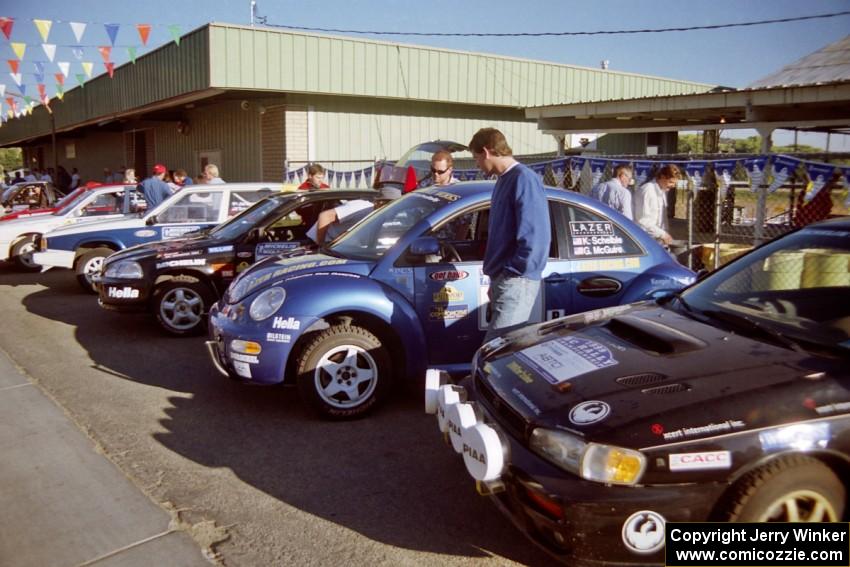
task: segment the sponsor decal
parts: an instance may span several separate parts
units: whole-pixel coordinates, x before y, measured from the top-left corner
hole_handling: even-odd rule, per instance
[[[239,273],[249,268],[250,264],[247,262],[241,262],[237,265],[236,270],[236,272]]]
[[[637,554],[652,554],[664,547],[665,535],[665,519],[659,514],[652,511],[645,510],[633,513],[625,522],[622,529],[622,540],[628,550]]]
[[[615,234],[613,224],[609,222],[588,222],[574,221],[569,223],[574,256],[600,256],[620,254],[624,254],[623,239]]]
[[[158,254],[157,257],[159,259],[173,259],[177,258],[188,257],[198,255],[203,253],[203,250],[193,250],[191,251],[165,251]]]
[[[390,268],[388,272],[392,274],[403,275],[412,275],[413,273],[413,268]]]
[[[656,424],[652,424],[651,428],[650,428],[652,433],[659,436],[663,434],[664,433],[664,429],[663,425],[659,423],[654,423]]]
[[[716,434],[721,434],[744,428],[746,426],[745,422],[738,420],[728,420],[718,423],[710,423],[706,425],[693,427],[685,427],[671,431],[662,433],[664,441],[693,437],[697,437]]]
[[[510,370],[519,378],[524,382],[528,384],[533,383],[533,378],[532,374],[528,370],[524,368],[516,361],[512,361],[505,366]]]
[[[440,202],[439,198],[427,194],[416,192],[412,192],[414,193],[410,193],[415,197],[420,198],[431,201],[432,202],[438,203]]]
[[[433,294],[433,303],[448,303],[452,302],[463,301],[464,297],[464,293],[456,288],[447,285],[438,291],[439,292]]]
[[[139,290],[128,286],[121,288],[113,287],[109,286],[111,287],[107,287],[107,293],[108,297],[112,298],[121,299],[133,299],[138,298],[140,294]]]
[[[250,379],[252,378],[250,366],[244,362],[233,360],[232,364],[235,371],[239,376],[245,378]]]
[[[249,251],[242,251],[244,252],[239,252],[235,255],[239,258],[249,258],[253,256],[253,253]]]
[[[790,448],[796,452],[828,448],[831,437],[830,425],[827,421],[822,423],[800,423],[784,426],[776,429],[765,431],[759,433],[759,440],[764,451],[782,450]]]
[[[460,270],[444,270],[430,273],[428,276],[432,281],[454,281],[466,279],[469,275],[468,272]]]
[[[231,268],[230,270],[222,270],[221,272],[221,276],[227,278],[231,278],[235,276],[234,272]]]
[[[666,286],[673,285],[678,282],[669,278],[651,278],[650,281],[651,286],[656,287]]]
[[[181,236],[189,232],[200,230],[203,227],[196,225],[190,226],[180,226],[162,227],[162,238],[165,239],[176,238]]]
[[[346,264],[348,261],[344,259],[333,259],[327,260],[305,262],[296,264],[277,269],[273,274],[267,274],[268,278],[267,279],[273,278],[297,271],[314,268]]]
[[[534,414],[539,416],[541,414],[541,410],[524,394],[515,387],[511,391],[514,395],[517,398],[525,404]]]
[[[462,452],[463,456],[470,458],[482,464],[486,465],[485,455],[483,451],[479,453],[478,450],[464,443],[463,445]]]
[[[634,257],[632,258],[625,258],[588,260],[578,261],[576,271],[597,271],[616,270],[630,268],[640,268],[640,258]]]
[[[301,325],[300,321],[292,317],[285,318],[281,316],[276,316],[273,321],[272,327],[275,329],[292,330],[299,330]]]
[[[716,469],[726,469],[731,468],[731,455],[730,451],[714,451],[710,452],[702,452],[678,454],[669,454],[669,471],[705,470]]]
[[[156,264],[156,269],[170,268],[174,267],[187,266],[202,266],[206,264],[206,260],[202,258],[197,258],[195,259],[167,260]]]
[[[535,370],[546,380],[552,384],[557,386],[578,376],[601,369],[617,365],[618,361],[614,358],[610,350],[603,344],[587,339],[576,337],[560,337],[527,348],[517,353],[517,357],[525,364]]]
[[[610,318],[619,313],[624,312],[630,309],[630,305],[622,305],[620,306],[615,306],[591,311],[584,313],[583,318],[585,325],[599,320]]]
[[[562,317],[566,314],[564,309],[560,309],[546,310],[546,321],[553,320]]]
[[[265,257],[274,256],[301,247],[301,242],[268,242],[266,243],[261,243],[257,245],[255,251],[257,261],[258,260]]]
[[[246,363],[251,364],[255,364],[259,363],[258,357],[253,355],[248,355],[232,352],[230,356],[232,360]]]
[[[844,401],[846,402],[841,402],[829,404],[818,406],[814,408],[816,412],[820,415],[826,415],[834,413],[843,412],[850,410],[850,401]]]
[[[603,420],[609,415],[611,410],[609,404],[603,401],[591,400],[579,404],[573,407],[569,414],[569,420],[576,425],[587,425],[599,422]]]
[[[465,317],[468,313],[468,305],[464,304],[459,305],[432,306],[428,317],[432,320],[453,320]]]
[[[282,333],[274,333],[270,332],[266,334],[266,342],[288,343],[292,342],[291,341],[291,335]]]
[[[147,238],[156,236],[157,232],[155,230],[145,229],[134,231],[133,235],[140,238]]]
[[[490,276],[482,274],[480,274],[479,277],[479,285],[487,287],[489,287],[490,283],[491,283]]]
[[[233,245],[228,245],[224,246],[220,246],[212,247],[208,248],[208,253],[213,254],[220,253],[229,252],[233,250]]]
[[[435,195],[445,200],[450,202],[454,202],[461,198],[459,195],[454,194],[443,191],[435,192]]]
[[[614,228],[612,223],[603,221],[598,221],[594,222],[588,221],[569,221],[570,234],[574,237],[599,236],[614,236]]]

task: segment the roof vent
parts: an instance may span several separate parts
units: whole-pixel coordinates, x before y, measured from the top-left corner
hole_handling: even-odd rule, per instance
[[[620,377],[616,379],[616,382],[625,386],[647,386],[661,382],[667,379],[666,375],[655,373],[644,373]]]
[[[673,383],[641,390],[643,394],[655,394],[662,395],[690,391],[691,389],[690,385],[679,383]]]

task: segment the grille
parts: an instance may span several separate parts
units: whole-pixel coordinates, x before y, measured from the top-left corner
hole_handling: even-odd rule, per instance
[[[647,386],[661,382],[667,379],[666,375],[655,373],[644,373],[620,377],[616,379],[616,382],[625,386]]]
[[[691,390],[691,387],[686,384],[677,383],[673,384],[666,384],[666,385],[643,389],[641,393],[648,394],[669,394],[681,392],[685,392]]]
[[[515,435],[524,440],[526,436],[527,425],[525,419],[499,397],[481,377],[480,371],[476,371],[475,378],[476,390],[480,397],[480,399],[487,407],[494,419],[498,421],[500,425],[508,429]]]

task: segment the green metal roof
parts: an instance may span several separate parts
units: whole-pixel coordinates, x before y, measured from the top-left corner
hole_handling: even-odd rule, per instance
[[[212,23],[184,35],[179,46],[172,42],[116,69],[112,80],[104,74],[66,93],[64,101],[52,101],[57,132],[181,104],[230,90],[307,93],[440,102],[519,108],[586,101],[705,92],[713,85],[499,56],[359,39]],[[32,115],[7,122],[0,130],[0,145],[12,145],[51,133],[49,114],[43,107],[37,107]]]

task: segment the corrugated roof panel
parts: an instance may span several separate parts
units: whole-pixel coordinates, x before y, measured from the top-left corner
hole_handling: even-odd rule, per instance
[[[757,88],[787,85],[801,85],[850,80],[850,34],[844,38],[802,58],[750,84],[747,88]]]

